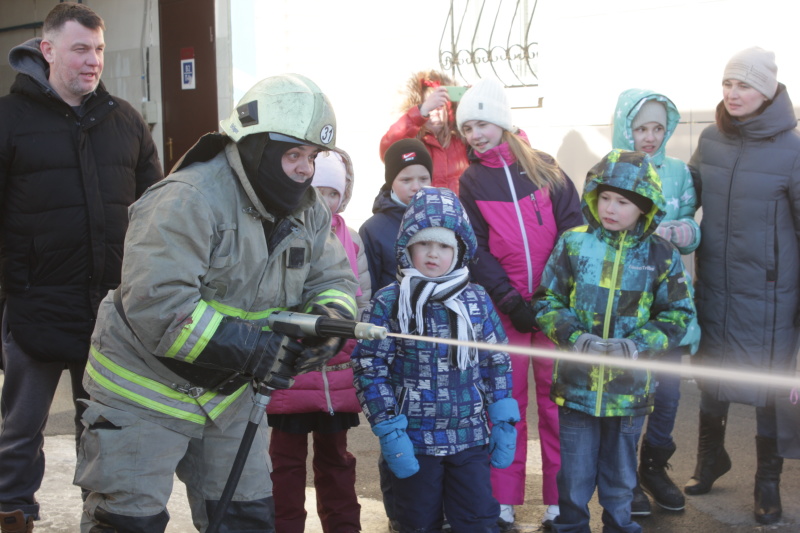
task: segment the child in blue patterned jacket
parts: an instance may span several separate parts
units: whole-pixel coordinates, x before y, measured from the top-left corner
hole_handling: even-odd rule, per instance
[[[636,483],[636,448],[645,416],[653,410],[654,383],[648,370],[615,366],[614,360],[658,357],[676,347],[699,341],[691,287],[677,248],[653,233],[664,215],[664,200],[659,177],[645,152],[614,150],[590,170],[582,197],[582,208],[587,224],[566,231],[559,239],[547,263],[534,307],[540,328],[557,346],[603,358],[604,362],[556,361],[550,398],[559,406],[561,469],[557,477],[560,514],[551,526],[555,532],[589,531],[588,504],[596,488],[603,511],[604,532],[641,533],[641,527],[631,520],[631,504]]]
[[[380,442],[382,453],[391,470],[396,516],[402,531],[439,531],[443,520],[443,509],[454,531],[496,531],[500,506],[492,494],[489,464],[502,469],[513,461],[519,408],[513,397],[510,358],[504,349],[485,350],[466,345],[453,346],[415,337],[420,336],[498,344],[507,343],[503,327],[484,288],[469,282],[467,264],[475,254],[476,238],[457,197],[450,189],[425,187],[414,196],[404,215],[396,246],[400,279],[377,292],[361,319],[387,328],[391,333],[414,336],[359,341],[353,353],[354,382],[362,408]]]

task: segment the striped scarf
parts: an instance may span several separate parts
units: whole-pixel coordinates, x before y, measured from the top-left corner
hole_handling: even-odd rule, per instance
[[[475,334],[467,309],[461,300],[457,298],[469,283],[469,271],[465,266],[438,278],[428,278],[414,268],[401,269],[402,276],[398,304],[398,317],[401,333],[424,335],[424,308],[428,301],[437,301],[442,303],[450,312],[458,340],[463,341],[475,341]],[[449,346],[450,364],[463,370],[478,363],[478,353],[476,347],[458,346]]]

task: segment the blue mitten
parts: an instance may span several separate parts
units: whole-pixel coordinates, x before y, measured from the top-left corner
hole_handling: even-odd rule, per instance
[[[517,401],[512,398],[505,398],[488,405],[488,411],[490,419],[493,424],[489,440],[490,464],[496,468],[508,468],[512,463],[515,455],[517,432],[514,424],[520,420],[520,415]]]
[[[413,445],[406,432],[408,422],[406,416],[402,414],[376,424],[372,429],[373,433],[379,438],[382,454],[391,471],[400,479],[409,477],[419,471],[419,464],[414,453]]]

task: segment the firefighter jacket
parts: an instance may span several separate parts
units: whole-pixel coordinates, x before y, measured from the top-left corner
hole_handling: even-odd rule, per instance
[[[125,316],[117,310],[112,291],[101,304],[83,385],[94,399],[190,436],[199,436],[207,422],[226,427],[232,411],[250,404],[253,388],[247,382],[228,395],[203,388],[170,370],[162,361],[190,364],[202,356],[204,348],[225,316],[249,320],[266,328],[266,318],[274,309],[305,311],[314,303],[337,305],[355,314],[355,279],[343,248],[330,230],[330,213],[310,186],[300,205],[288,218],[276,220],[257,198],[244,173],[236,145],[220,134],[211,134],[223,148],[210,158],[184,166],[145,193],[131,208],[119,300]]]

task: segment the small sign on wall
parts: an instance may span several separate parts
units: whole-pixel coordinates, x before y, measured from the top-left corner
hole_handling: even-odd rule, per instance
[[[182,78],[181,85],[182,90],[196,89],[195,80],[195,68],[194,47],[186,47],[181,49],[181,74]]]

